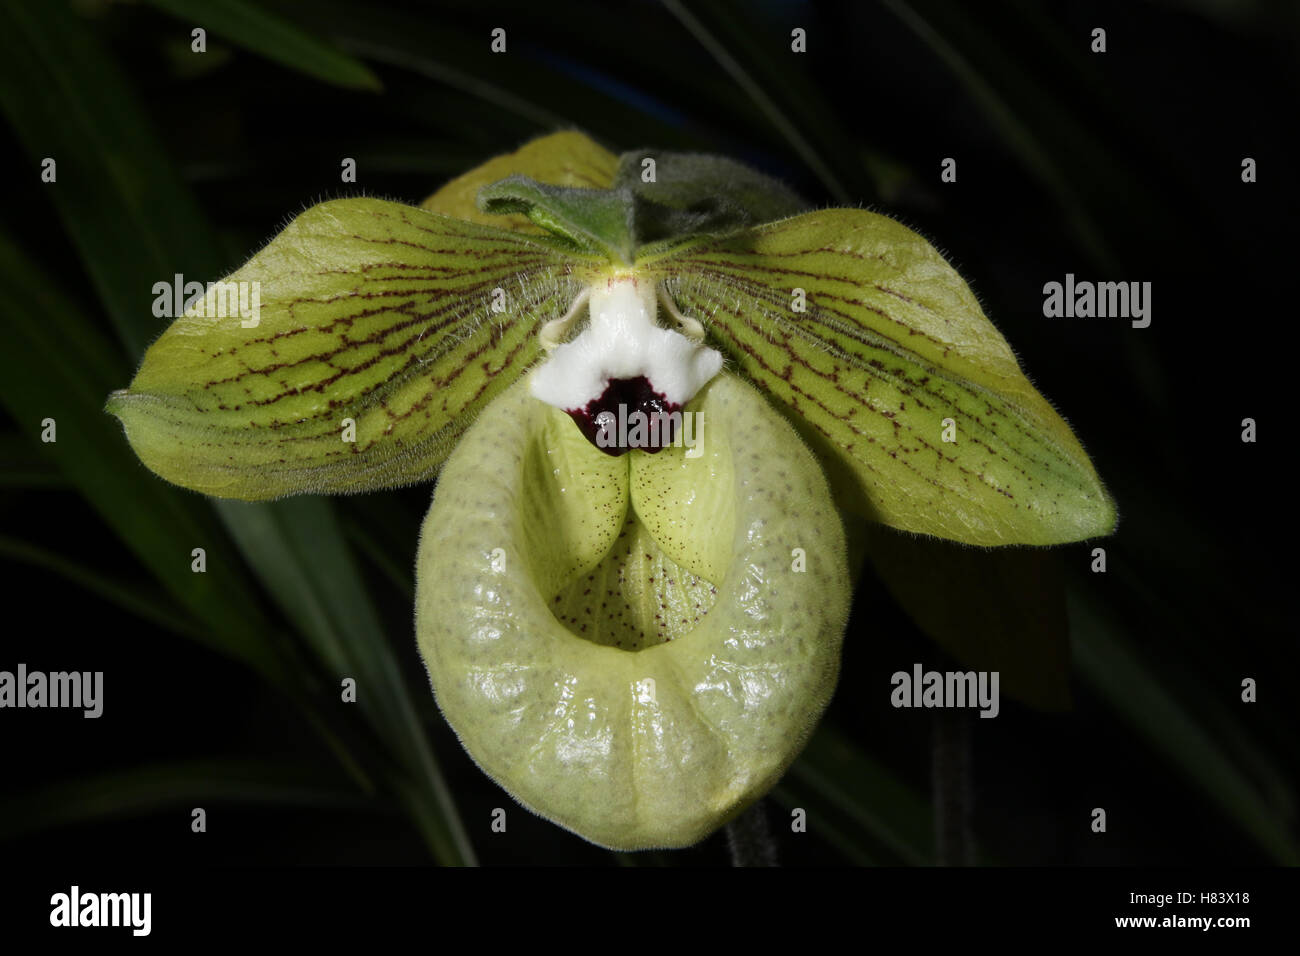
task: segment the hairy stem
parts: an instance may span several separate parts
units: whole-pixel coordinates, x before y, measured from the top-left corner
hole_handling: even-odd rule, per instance
[[[763,800],[759,800],[725,827],[732,865],[738,867],[773,867],[778,865],[776,846],[770,830]]]
[[[971,747],[969,715],[960,711],[940,710],[935,713],[932,743],[932,781],[935,827],[936,864],[942,866],[970,866],[973,862],[971,824],[972,805],[971,790]]]

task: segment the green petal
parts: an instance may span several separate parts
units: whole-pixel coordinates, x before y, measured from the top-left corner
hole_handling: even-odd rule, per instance
[[[733,489],[735,479],[729,442],[713,439],[712,422],[705,420],[698,398],[688,406],[687,413],[697,415],[693,439],[696,444],[689,456],[684,448],[671,447],[654,454],[639,452],[627,455],[631,468],[631,500],[637,516],[667,555],[680,565],[710,582],[720,583],[732,559],[732,542],[729,536],[700,535],[699,528],[714,524],[730,527],[735,511]]]
[[[249,306],[256,288],[261,305],[253,328],[229,304],[221,318],[216,285],[151,346],[130,389],[113,393],[107,409],[122,420],[131,444],[144,463],[167,480],[214,495],[256,501],[290,494],[364,491],[418,481],[432,475],[473,416],[523,372],[538,354],[536,327],[563,314],[583,286],[583,262],[546,242],[376,199],[348,199],[319,204],[301,215],[225,283],[244,283]]]
[[[704,321],[713,342],[799,421],[831,474],[849,492],[844,504],[854,511],[897,528],[980,545],[1061,543],[1108,533],[1115,525],[1116,512],[1087,456],[1068,426],[1023,375],[1007,343],[983,314],[965,282],[925,239],[891,219],[854,208],[810,213],[730,236],[663,244],[638,256],[637,268],[665,281],[681,309]],[[796,289],[804,290],[805,312],[795,309]],[[946,418],[952,421],[954,442],[944,442]]]
[[[521,511],[529,517],[523,526],[530,552],[549,556],[533,568],[540,592],[552,595],[593,569],[615,544],[627,516],[629,501],[628,456],[612,457],[596,450],[566,414],[521,394],[516,400],[520,403],[519,415],[538,415],[538,424],[529,434],[529,446],[522,456]],[[495,521],[497,514],[490,510],[485,518]]]

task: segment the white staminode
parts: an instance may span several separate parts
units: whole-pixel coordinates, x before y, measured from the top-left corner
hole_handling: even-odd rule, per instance
[[[563,410],[580,410],[604,393],[611,380],[646,376],[652,388],[670,403],[683,406],[722,368],[722,354],[683,334],[657,325],[656,283],[632,276],[614,277],[588,290],[590,323],[574,340],[554,347],[546,363],[531,378],[532,395]],[[697,322],[677,316],[688,328],[703,333]],[[543,330],[544,341],[553,331]],[[572,313],[560,322],[571,321]]]

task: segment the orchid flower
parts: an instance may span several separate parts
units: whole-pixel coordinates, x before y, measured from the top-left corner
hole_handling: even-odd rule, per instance
[[[310,207],[221,285],[252,284],[261,307],[254,321],[216,314],[213,286],[150,347],[132,384],[108,400],[139,457],[162,478],[210,495],[243,499],[370,491],[439,478],[417,555],[416,635],[439,707],[474,761],[525,806],[593,842],[620,850],[691,845],[739,813],[772,787],[802,748],[834,691],[852,587],[841,515],[854,514],[906,531],[984,546],[1066,543],[1110,532],[1116,512],[1082,447],[1054,408],[1036,391],[960,276],[926,240],[890,218],[857,208],[812,210],[781,184],[727,158],[639,150],[614,156],[578,132],[546,136],[453,180],[418,207],[364,197]]]

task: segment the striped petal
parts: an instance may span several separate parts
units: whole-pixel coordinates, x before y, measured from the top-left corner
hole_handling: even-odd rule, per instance
[[[355,492],[404,484],[431,477],[472,418],[526,369],[538,354],[537,327],[562,315],[581,290],[588,261],[560,250],[544,237],[530,237],[376,199],[348,199],[319,204],[298,217],[263,250],[222,283],[228,291],[258,289],[258,316],[221,315],[213,286],[150,347],[130,388],[111,395],[107,409],[121,419],[132,446],[147,466],[169,481],[216,496],[257,500],[297,493]]]
[[[1109,533],[1116,521],[1115,509],[1081,445],[1066,424],[1023,374],[1005,340],[984,315],[966,284],[926,240],[892,219],[857,209],[833,209],[809,213],[728,236],[700,238],[642,249],[635,264],[640,273],[663,280],[681,310],[704,321],[712,343],[801,422],[850,509],[897,528],[979,545],[1054,544]]]

